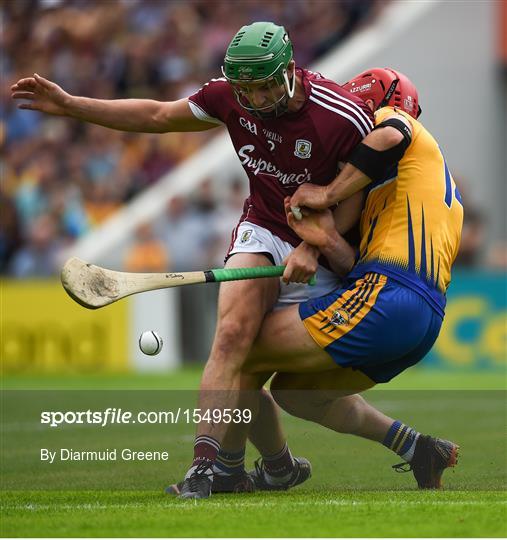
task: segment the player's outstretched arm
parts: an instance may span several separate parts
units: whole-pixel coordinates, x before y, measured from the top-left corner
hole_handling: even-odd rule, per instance
[[[65,116],[123,131],[157,133],[184,131],[201,131],[217,127],[216,124],[205,122],[196,118],[191,111],[187,98],[173,102],[162,102],[145,99],[129,99],[105,100],[76,96],[67,93],[58,85],[34,73],[34,77],[23,78],[11,87],[12,98],[26,100],[18,106],[22,109],[36,110],[49,114]]]

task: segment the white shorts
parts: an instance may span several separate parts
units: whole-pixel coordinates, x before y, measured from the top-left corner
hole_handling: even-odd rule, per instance
[[[269,253],[272,257],[275,265],[281,265],[286,257],[295,248],[289,243],[284,241],[263,227],[245,221],[239,225],[236,239],[228,255],[239,253]],[[301,283],[291,283],[287,285],[280,278],[280,295],[274,309],[279,309],[295,303],[300,303],[312,298],[325,295],[342,285],[338,276],[329,270],[319,265],[317,272],[317,283],[313,286]]]

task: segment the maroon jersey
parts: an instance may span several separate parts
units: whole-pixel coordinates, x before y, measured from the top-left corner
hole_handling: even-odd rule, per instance
[[[301,240],[287,225],[283,201],[285,197],[293,194],[298,186],[306,182],[322,185],[330,183],[336,176],[339,162],[346,160],[350,152],[373,128],[373,113],[360,99],[344,90],[336,83],[324,78],[320,74],[298,68],[297,73],[302,79],[306,96],[304,106],[296,112],[288,112],[276,118],[262,119],[252,115],[239,105],[231,87],[225,78],[211,80],[189,98],[189,104],[195,116],[201,120],[225,124],[239,158],[248,176],[250,185],[250,195],[246,201],[242,218],[265,228],[296,247]]]

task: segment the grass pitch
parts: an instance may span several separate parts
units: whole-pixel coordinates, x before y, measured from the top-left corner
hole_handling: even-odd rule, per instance
[[[400,459],[380,445],[353,437],[334,434],[317,426],[286,416],[283,420],[293,453],[310,458],[314,469],[313,477],[305,484],[289,492],[236,495],[216,495],[205,501],[185,501],[162,494],[164,486],[181,478],[191,454],[192,434],[177,432],[170,463],[108,465],[94,469],[85,464],[71,464],[57,474],[48,469],[45,476],[23,462],[24,456],[21,442],[12,470],[3,470],[1,502],[2,508],[1,535],[12,537],[352,537],[502,537],[507,535],[505,413],[501,375],[431,375],[413,370],[386,387],[392,390],[374,390],[368,394],[370,401],[389,414],[425,432],[452,438],[462,446],[459,466],[444,473],[446,491],[418,492],[411,474],[395,474],[390,467]],[[196,388],[200,371],[189,370],[165,377],[134,376],[70,378],[41,378],[11,377],[3,380],[2,388],[129,388],[133,389]],[[29,440],[32,434],[13,424],[17,441]],[[84,489],[87,480],[100,480],[102,488]],[[90,443],[99,443],[104,434],[89,432]],[[256,456],[251,448],[246,459],[250,465]],[[2,461],[12,458],[2,445]],[[126,485],[124,489],[110,490],[114,485]],[[168,437],[163,432],[152,437]]]
[[[159,492],[104,492],[100,493],[72,492],[7,494],[3,504],[3,534],[8,536],[167,537],[408,537],[501,537],[505,535],[505,502],[496,492],[451,492],[383,491],[359,492],[338,490],[326,491],[301,488],[288,493],[239,495],[217,495],[208,500],[195,502],[164,498]]]

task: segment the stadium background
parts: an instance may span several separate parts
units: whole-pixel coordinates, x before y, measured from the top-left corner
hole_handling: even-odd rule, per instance
[[[506,297],[505,171],[507,167],[507,10],[505,1],[259,0],[184,0],[7,0],[0,3],[1,98],[0,153],[0,357],[2,369],[0,405],[0,537],[38,537],[231,537],[507,537],[505,517],[506,458],[505,419]],[[269,18],[287,26],[295,43],[295,60],[341,82],[369,66],[393,66],[408,74],[419,87],[424,123],[440,142],[464,197],[466,215],[461,252],[453,274],[445,326],[434,350],[420,366],[369,392],[366,399],[394,418],[401,418],[423,432],[448,437],[461,445],[460,466],[444,475],[446,490],[437,492],[415,491],[412,476],[392,473],[393,455],[380,445],[355,437],[343,436],[284,414],[283,421],[294,455],[305,455],[314,464],[312,480],[289,492],[215,496],[196,504],[163,496],[162,488],[185,473],[194,437],[194,425],[144,426],[47,430],[38,421],[39,410],[80,410],[116,407],[162,410],[195,404],[199,379],[214,329],[217,286],[203,285],[139,295],[97,311],[87,311],[67,298],[58,281],[59,268],[69,254],[112,268],[131,270],[189,270],[220,266],[246,192],[245,177],[225,133],[149,135],[127,134],[16,109],[9,97],[9,84],[35,71],[61,84],[68,91],[89,96],[173,99],[187,95],[218,74],[224,50],[233,33],[244,23]],[[39,448],[100,449],[127,446],[139,450],[167,448],[171,462],[41,463]],[[137,348],[138,334],[146,328],[157,329],[165,339],[164,351],[157,357],[144,357]],[[258,456],[247,446],[247,467]]]
[[[506,294],[505,272],[507,264],[505,225],[507,50],[505,34],[506,2],[389,2],[377,0],[329,2],[296,1],[242,2],[214,1],[20,1],[1,4],[2,40],[1,200],[0,265],[2,276],[1,317],[1,354],[3,374],[119,373],[133,371],[163,371],[205,361],[214,329],[217,286],[202,286],[143,294],[94,313],[82,309],[64,295],[57,278],[63,259],[72,254],[108,267],[135,271],[191,270],[222,266],[223,256],[247,191],[246,180],[226,135],[215,130],[198,134],[127,134],[16,109],[9,97],[9,86],[19,78],[36,72],[58,83],[70,93],[104,98],[137,97],[171,100],[189,95],[211,77],[219,76],[223,52],[236,29],[253,20],[275,20],[290,29],[298,65],[311,66],[340,82],[369,66],[392,66],[408,74],[418,86],[423,110],[422,121],[439,140],[465,200],[465,223],[461,250],[450,289],[446,323],[435,348],[422,365],[427,370],[502,372],[505,368]],[[143,329],[157,329],[166,341],[163,353],[154,359],[141,355],[136,340]]]

